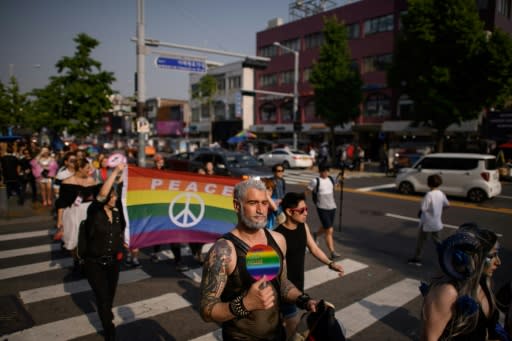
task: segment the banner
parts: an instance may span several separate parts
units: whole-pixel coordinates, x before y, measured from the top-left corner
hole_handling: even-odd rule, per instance
[[[237,221],[233,206],[233,195],[234,187],[241,179],[182,172],[170,172],[129,166],[123,190],[123,201],[127,223],[126,240],[131,248],[139,248],[162,244],[181,242],[193,242],[206,243],[211,242],[234,227]]]

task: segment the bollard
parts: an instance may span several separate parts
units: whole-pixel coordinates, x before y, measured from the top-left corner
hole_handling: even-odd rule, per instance
[[[0,184],[0,217],[6,217],[8,214],[8,208],[7,191],[6,187],[2,184],[1,186]]]

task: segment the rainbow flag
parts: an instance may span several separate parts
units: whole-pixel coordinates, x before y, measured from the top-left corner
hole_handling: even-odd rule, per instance
[[[227,177],[211,176],[182,172],[170,172],[129,166],[124,178],[123,199],[125,214],[127,218],[127,229],[126,238],[130,248],[138,248],[161,244],[180,242],[193,242],[206,243],[211,242],[232,229],[236,223],[236,215],[233,209],[233,196],[234,186],[241,180]]]

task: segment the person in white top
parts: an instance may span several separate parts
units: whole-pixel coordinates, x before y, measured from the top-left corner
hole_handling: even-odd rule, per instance
[[[427,184],[431,190],[423,198],[419,215],[420,221],[415,256],[407,261],[409,262],[407,263],[421,266],[421,256],[425,240],[430,236],[438,245],[441,241],[439,234],[443,227],[442,218],[443,209],[449,207],[449,202],[446,197],[446,196],[439,188],[442,184],[442,177],[434,173],[427,178]]]

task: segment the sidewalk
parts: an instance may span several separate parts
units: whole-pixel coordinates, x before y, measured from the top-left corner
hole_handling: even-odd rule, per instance
[[[12,197],[8,200],[4,197],[0,199],[0,227],[16,224],[43,222],[48,222],[53,220],[51,208],[42,206],[39,202],[34,204],[29,200],[25,201],[24,205],[17,205],[17,197]]]

